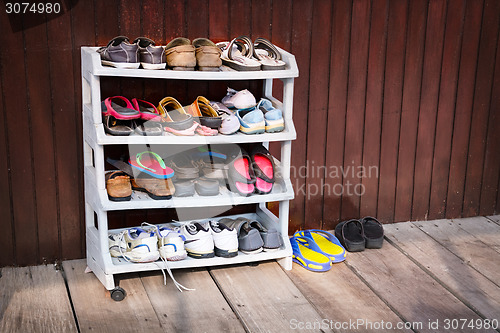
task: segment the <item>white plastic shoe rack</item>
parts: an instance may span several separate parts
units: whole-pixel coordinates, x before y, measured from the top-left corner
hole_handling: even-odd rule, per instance
[[[102,66],[96,47],[81,47],[82,65],[83,130],[84,156],[85,212],[87,264],[108,291],[115,289],[114,274],[141,271],[157,270],[164,265],[161,261],[154,263],[130,263],[120,259],[111,257],[108,248],[108,223],[107,212],[115,210],[131,210],[161,208],[176,208],[229,206],[254,203],[258,204],[255,213],[239,215],[251,218],[256,218],[266,226],[275,226],[281,233],[284,245],[277,251],[249,255],[241,253],[232,258],[222,258],[194,259],[189,257],[185,260],[168,263],[170,269],[222,265],[276,259],[286,269],[292,269],[292,251],[288,237],[289,200],[293,199],[294,194],[290,179],[291,140],[297,138],[292,118],[294,78],[299,76],[294,55],[280,49],[283,59],[287,63],[286,70],[241,72],[231,71],[214,72],[130,69],[120,69]],[[158,78],[180,80],[263,80],[263,96],[271,100],[275,107],[282,109],[286,127],[283,132],[252,135],[240,133],[210,137],[198,136],[183,137],[166,134],[156,137],[132,136],[111,136],[104,132],[101,113],[101,100],[109,96],[101,96],[100,77]],[[272,141],[281,142],[281,158],[279,175],[272,192],[266,195],[255,195],[244,197],[221,188],[219,196],[207,197],[202,196],[179,198],[174,197],[170,200],[153,200],[145,196],[133,196],[131,201],[113,202],[108,199],[105,183],[105,162],[104,145],[198,145],[261,142],[267,145]],[[283,103],[272,96],[273,86],[273,79],[283,80]],[[279,218],[266,208],[266,202],[279,202]],[[115,233],[120,230],[110,230]]]

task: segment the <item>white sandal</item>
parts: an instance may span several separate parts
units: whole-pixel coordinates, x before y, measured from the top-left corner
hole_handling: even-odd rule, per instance
[[[224,65],[239,71],[257,71],[261,69],[261,64],[257,59],[252,58],[254,50],[253,44],[249,38],[245,36],[241,36],[234,39],[230,42],[222,42],[217,44],[218,47],[221,48],[222,52],[221,58]]]

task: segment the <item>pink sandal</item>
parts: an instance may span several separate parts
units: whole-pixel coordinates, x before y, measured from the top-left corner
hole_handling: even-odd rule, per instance
[[[128,120],[137,119],[141,117],[141,113],[135,109],[131,102],[126,98],[122,96],[116,96],[112,97],[109,97],[104,100],[101,105],[103,116],[111,116],[117,119],[124,120]],[[117,104],[119,102],[126,105],[124,106]]]

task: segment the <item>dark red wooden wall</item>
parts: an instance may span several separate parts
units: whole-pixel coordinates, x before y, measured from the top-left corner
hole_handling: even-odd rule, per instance
[[[238,35],[263,36],[296,55],[300,73],[295,85],[294,116],[298,137],[293,144],[293,182],[297,195],[291,205],[290,232],[303,228],[333,228],[339,220],[371,215],[385,222],[494,214],[500,212],[499,172],[500,168],[500,67],[499,36],[500,2],[496,0],[315,0],[196,0],[170,1],[148,0],[66,0],[63,15],[6,15],[3,6],[0,12],[0,225],[0,265],[26,265],[85,256],[83,212],[80,46],[105,45],[109,39],[120,34],[134,38],[143,34],[163,44],[178,36],[210,38],[215,41],[227,40]],[[185,101],[200,94],[221,98],[225,85],[205,82],[182,83],[171,81],[146,84],[141,80],[120,80],[117,85],[104,86],[111,94],[115,88],[128,97],[141,93],[146,97],[171,95]],[[254,82],[248,86],[256,92],[259,86]]]

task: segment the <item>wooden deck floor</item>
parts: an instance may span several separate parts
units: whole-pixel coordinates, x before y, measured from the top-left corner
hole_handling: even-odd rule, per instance
[[[119,283],[129,294],[123,302],[114,302],[93,274],[85,274],[86,260],[65,261],[60,271],[51,266],[0,269],[0,332],[264,332],[283,332],[296,331],[319,332],[491,332],[499,331],[490,327],[500,321],[500,216],[465,219],[399,223],[385,226],[386,241],[382,249],[348,254],[346,262],[335,265],[328,273],[312,273],[295,264],[292,271],[286,272],[275,262],[265,262],[255,266],[246,265],[192,270],[174,270],[174,274],[179,283],[197,290],[179,293],[169,279],[164,287],[161,272],[122,275]]]

